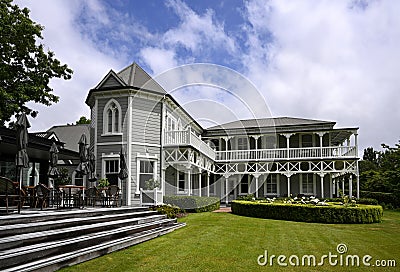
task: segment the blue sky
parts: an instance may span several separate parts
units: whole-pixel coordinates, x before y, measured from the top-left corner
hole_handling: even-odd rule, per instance
[[[273,116],[287,116],[336,121],[338,127],[360,127],[360,149],[371,146],[379,149],[380,143],[395,144],[400,138],[400,109],[399,105],[400,97],[400,1],[355,0],[327,1],[238,1],[182,1],[178,0],[160,1],[43,0],[37,1],[17,0],[17,4],[28,7],[31,11],[31,18],[45,26],[43,43],[50,48],[63,63],[67,63],[74,71],[73,79],[69,81],[55,80],[51,82],[56,94],[60,96],[60,102],[50,107],[33,105],[39,112],[39,116],[31,121],[33,131],[45,130],[56,124],[74,123],[82,115],[89,116],[89,110],[84,101],[90,88],[94,87],[110,69],[118,71],[135,61],[153,76],[180,65],[207,63],[222,65],[241,74],[254,84],[259,94],[253,97],[250,92],[241,94],[249,100],[257,101],[261,95]],[[199,120],[207,113],[207,118],[212,118],[206,108],[196,107],[195,100],[200,99],[219,103],[235,114],[225,115],[214,112],[220,121],[229,121],[235,118],[242,119],[251,117],[238,102],[231,99],[227,93],[216,90],[187,89],[173,94]]]

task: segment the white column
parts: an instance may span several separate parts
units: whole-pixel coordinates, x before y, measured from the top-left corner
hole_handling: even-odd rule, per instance
[[[339,179],[337,179],[336,182],[336,197],[339,197]]]
[[[258,187],[259,175],[254,175],[255,181],[255,188],[256,186],[255,191],[255,197],[258,198]]]
[[[345,195],[345,185],[344,178],[342,178],[342,194]]]
[[[201,173],[198,173],[198,179],[199,193],[200,198],[202,195],[201,189],[202,191]]]
[[[323,135],[326,133],[322,132],[317,133],[318,137],[319,135],[320,141],[320,156],[322,159],[323,155],[322,153],[323,147]]]
[[[352,175],[350,175],[349,180],[349,198],[352,198],[352,183],[353,179]]]
[[[287,185],[288,193],[288,197],[290,197],[290,184],[291,186],[290,181],[290,175],[288,175],[287,178]]]
[[[225,202],[227,205],[229,201],[228,200],[228,177],[225,177]]]
[[[189,169],[191,168],[187,169],[188,181],[188,193],[189,197],[191,195],[191,191],[192,187],[191,184],[192,186],[191,181],[191,169]]]
[[[324,198],[324,176],[325,174],[323,173],[318,174],[320,175],[321,191],[321,198]]]
[[[206,174],[207,182],[207,197],[211,196],[210,195],[210,178],[209,180],[210,176],[210,172],[207,171],[207,176]]]
[[[360,192],[359,179],[359,175],[356,176],[357,190],[357,199],[361,198],[360,197]]]

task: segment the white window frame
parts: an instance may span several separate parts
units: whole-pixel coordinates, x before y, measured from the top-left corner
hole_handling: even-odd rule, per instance
[[[75,171],[73,171],[72,176],[72,184],[75,185],[76,185],[76,177],[78,173]],[[82,186],[85,186],[86,188],[86,182],[85,175],[82,175]]]
[[[166,131],[173,131],[178,130],[177,125],[177,119],[172,115],[168,112],[167,111],[166,122]]]
[[[140,167],[141,161],[148,161],[153,163],[153,179],[156,180],[157,178],[157,172],[158,164],[158,160],[150,157],[137,157],[137,167],[136,171],[137,177],[136,175],[137,184],[137,188],[138,188],[137,192],[139,192],[140,180],[140,176],[141,172],[140,171]],[[160,190],[163,186],[160,182]],[[161,182],[160,180],[157,181]],[[146,188],[141,188],[144,189]]]
[[[187,173],[180,171],[177,170],[176,181],[177,187],[176,185],[177,190],[177,194],[186,194],[187,192],[187,178],[186,180]],[[180,175],[181,175],[183,174],[184,187],[182,191],[180,188],[179,183],[180,179]]]
[[[300,193],[305,195],[309,195],[310,196],[315,195],[316,191],[316,179],[315,174],[311,173],[305,173],[300,175]],[[304,192],[303,187],[303,183],[305,178],[307,177],[307,181],[309,175],[312,175],[312,190],[314,190],[310,193],[311,192]]]
[[[122,118],[122,113],[120,104],[114,99],[110,99],[106,104],[103,111],[103,132],[102,136],[111,135],[121,135]],[[108,110],[110,109],[112,110],[111,131],[108,130],[109,123],[110,121],[108,117]],[[115,119],[115,115],[114,112],[116,108],[118,111],[118,120]],[[118,121],[118,125],[117,129],[115,126],[115,122]],[[111,109],[112,105],[116,106]]]
[[[111,154],[109,155],[103,155],[102,158],[102,178],[106,178],[106,161],[118,161],[118,165],[120,165],[120,158],[119,154]],[[118,187],[121,188],[121,181],[118,177]],[[114,173],[118,173],[119,171],[119,169],[118,168],[118,172],[112,172]]]
[[[242,192],[242,179],[239,180],[239,195],[245,195],[249,194],[250,188],[250,175],[247,175],[247,190],[246,192]]]
[[[269,196],[279,196],[280,192],[279,183],[280,185],[280,175],[278,174],[270,174],[265,178],[264,183],[264,195]],[[268,185],[269,179],[272,181],[276,180],[275,181],[276,185],[276,193],[271,193],[267,192]]]

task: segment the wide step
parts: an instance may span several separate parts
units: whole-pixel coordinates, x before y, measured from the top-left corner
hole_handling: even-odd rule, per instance
[[[165,215],[161,215],[144,208],[132,208],[116,209],[103,209],[87,211],[59,212],[61,218],[55,217],[57,212],[47,214],[51,219],[41,214],[33,217],[19,216],[20,221],[14,218],[0,219],[0,271],[54,271],[60,268],[82,262],[151,239],[170,232],[185,225],[177,223],[175,219],[167,219]]]

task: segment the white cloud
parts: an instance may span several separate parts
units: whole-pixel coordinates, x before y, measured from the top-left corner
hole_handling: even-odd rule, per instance
[[[39,110],[39,116],[31,121],[32,131],[40,131],[47,130],[51,125],[72,123],[78,120],[80,116],[90,117],[89,108],[84,102],[90,88],[94,87],[111,68],[121,69],[122,65],[118,59],[114,59],[112,55],[107,55],[96,49],[96,45],[90,40],[85,37],[77,26],[79,13],[90,7],[79,1],[49,1],[15,1],[20,7],[27,6],[31,11],[30,15],[31,19],[45,26],[43,33],[44,39],[42,42],[51,50],[62,63],[66,63],[74,72],[72,79],[68,81],[57,79],[51,80],[51,85],[54,90],[54,93],[60,97],[60,102],[49,107],[38,104],[29,103],[33,108]],[[96,5],[96,1],[91,1],[89,6],[93,9]]]
[[[400,129],[387,126],[397,123],[400,118],[400,113],[395,101],[399,100],[400,78],[397,73],[400,69],[400,20],[398,15],[400,11],[400,3],[389,1],[370,1],[366,7],[350,6],[352,2],[338,1],[292,1],[269,1],[262,4],[258,1],[247,2],[247,16],[250,23],[247,27],[249,49],[243,60],[244,66],[248,68],[246,73],[256,84],[266,97],[274,115],[288,115],[337,121],[339,126],[360,126],[361,147],[372,145],[377,148],[381,142],[396,143],[400,135]],[[271,33],[274,42],[268,43],[260,37],[260,33]]]

